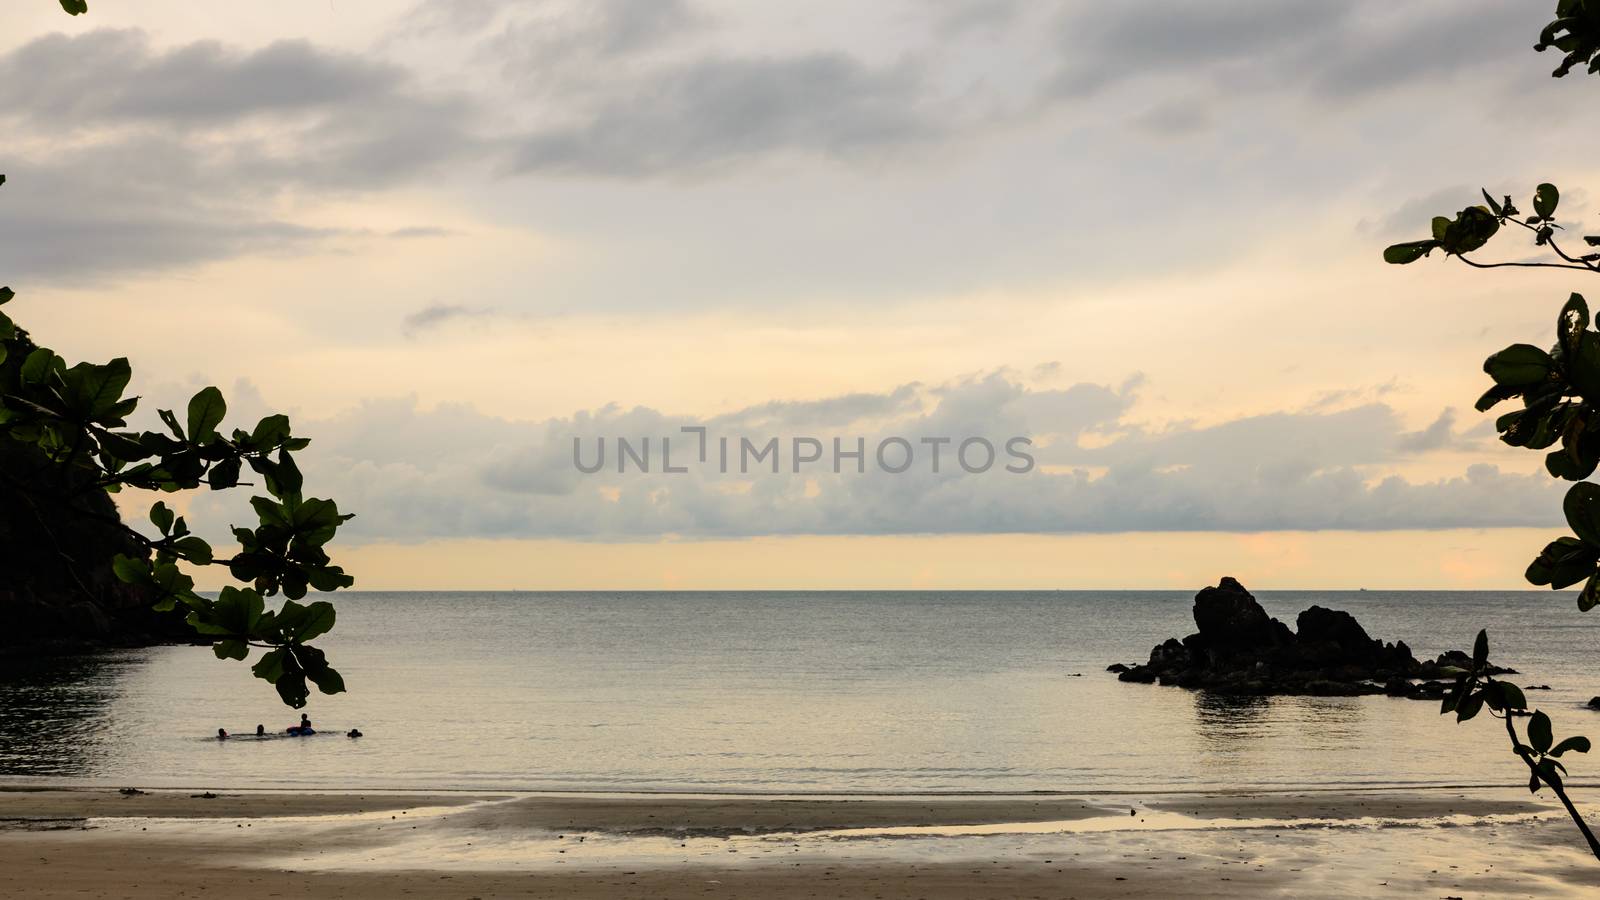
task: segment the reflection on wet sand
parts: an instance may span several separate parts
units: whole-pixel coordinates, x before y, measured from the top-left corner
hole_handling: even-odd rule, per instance
[[[0,792],[0,820],[43,822],[44,829],[15,827],[0,834],[0,865],[19,883],[52,886],[38,898],[112,894],[142,900],[209,894],[225,883],[230,897],[333,896],[370,900],[402,895],[521,896],[587,900],[632,897],[801,899],[820,895],[959,900],[975,896],[1077,896],[1153,898],[1504,896],[1593,897],[1600,879],[1556,807],[1519,789],[1481,790],[1264,792],[1253,794],[943,797],[527,794],[400,796],[293,792],[230,793],[209,801],[182,792],[153,792],[128,801],[107,790]]]

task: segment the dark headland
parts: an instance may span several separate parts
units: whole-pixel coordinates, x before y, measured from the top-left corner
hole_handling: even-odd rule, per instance
[[[1168,685],[1233,694],[1350,696],[1376,694],[1423,699],[1440,699],[1453,684],[1456,670],[1470,666],[1470,655],[1452,649],[1433,660],[1418,660],[1404,641],[1387,642],[1371,637],[1350,613],[1314,605],[1298,614],[1295,630],[1267,614],[1258,602],[1234,577],[1223,577],[1218,586],[1204,588],[1196,596],[1192,613],[1199,631],[1181,639],[1171,638],[1153,648],[1146,664],[1108,666],[1122,681]],[[1492,673],[1508,673],[1514,670],[1491,667]]]

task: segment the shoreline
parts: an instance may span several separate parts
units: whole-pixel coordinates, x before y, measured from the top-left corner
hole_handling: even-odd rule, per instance
[[[48,776],[0,776],[0,795],[10,792],[114,791],[127,786],[154,792],[215,791],[244,794],[378,795],[474,796],[503,795],[548,797],[703,798],[755,799],[871,799],[892,800],[986,798],[1110,798],[1172,796],[1230,796],[1234,795],[1423,793],[1439,791],[1489,792],[1514,789],[1506,781],[1422,783],[1406,782],[1364,782],[1290,785],[1273,783],[1249,788],[1230,786],[1180,788],[1162,785],[1107,788],[1012,790],[946,790],[916,791],[743,789],[737,788],[555,788],[483,785],[448,786],[386,785],[343,787],[286,783],[219,787],[215,782],[176,784],[114,780],[99,776],[77,779]],[[1570,788],[1600,790],[1600,778],[1589,780],[1574,778],[1562,782]]]
[[[664,795],[483,791],[219,791],[213,800],[181,790],[150,790],[130,797],[108,788],[0,784],[0,858],[12,897],[41,898],[93,895],[162,898],[224,887],[230,896],[252,898],[297,893],[365,900],[405,893],[452,897],[539,896],[601,900],[614,897],[877,896],[885,898],[998,896],[1195,897],[1314,896],[1579,896],[1600,889],[1600,871],[1554,801],[1516,789],[1326,790],[927,797]]]

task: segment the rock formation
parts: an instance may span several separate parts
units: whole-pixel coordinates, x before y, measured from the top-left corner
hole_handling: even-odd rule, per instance
[[[1452,650],[1431,661],[1418,661],[1403,641],[1388,643],[1372,638],[1351,614],[1314,605],[1298,615],[1295,630],[1269,615],[1243,586],[1232,577],[1224,577],[1218,586],[1205,588],[1196,595],[1193,615],[1199,631],[1181,640],[1174,638],[1154,647],[1146,664],[1109,666],[1123,681],[1164,684],[1238,694],[1301,694],[1338,696],[1372,694],[1437,699],[1454,683],[1447,668],[1469,666],[1469,655]],[[1491,673],[1508,673],[1513,670],[1491,667]]]

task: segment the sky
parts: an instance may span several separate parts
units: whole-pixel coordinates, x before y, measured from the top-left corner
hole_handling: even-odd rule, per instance
[[[1549,5],[1477,0],[1158,0],[1137,4],[1003,0],[782,4],[681,0],[317,2],[279,4],[95,3],[79,18],[42,1],[9,9],[0,42],[0,274],[19,294],[8,312],[69,360],[129,356],[147,420],[209,383],[224,388],[234,425],[284,410],[313,445],[301,456],[308,491],[355,513],[335,548],[362,588],[1197,588],[1230,574],[1252,587],[1513,588],[1543,542],[1561,533],[1560,485],[1542,474],[1542,455],[1503,446],[1471,403],[1486,386],[1481,359],[1511,342],[1546,344],[1573,273],[1383,265],[1383,245],[1427,236],[1429,217],[1550,180],[1562,186],[1565,218],[1589,217],[1590,129],[1571,111],[1600,93],[1590,78],[1550,79],[1557,58],[1531,51]],[[661,439],[686,454],[698,433],[779,443],[779,469],[662,471]],[[248,512],[238,491],[179,498],[196,529],[220,537]],[[865,471],[793,465],[795,437],[866,447]],[[615,471],[618,438],[655,442],[652,472]],[[1001,449],[994,467],[969,473],[949,455],[970,437]],[[885,472],[873,449],[901,437],[917,457],[905,473]],[[1027,437],[1028,472],[1004,471],[1010,438]],[[573,464],[606,440],[612,465],[590,475]],[[942,471],[932,472],[924,439],[949,438]],[[152,498],[121,497],[131,518]]]

